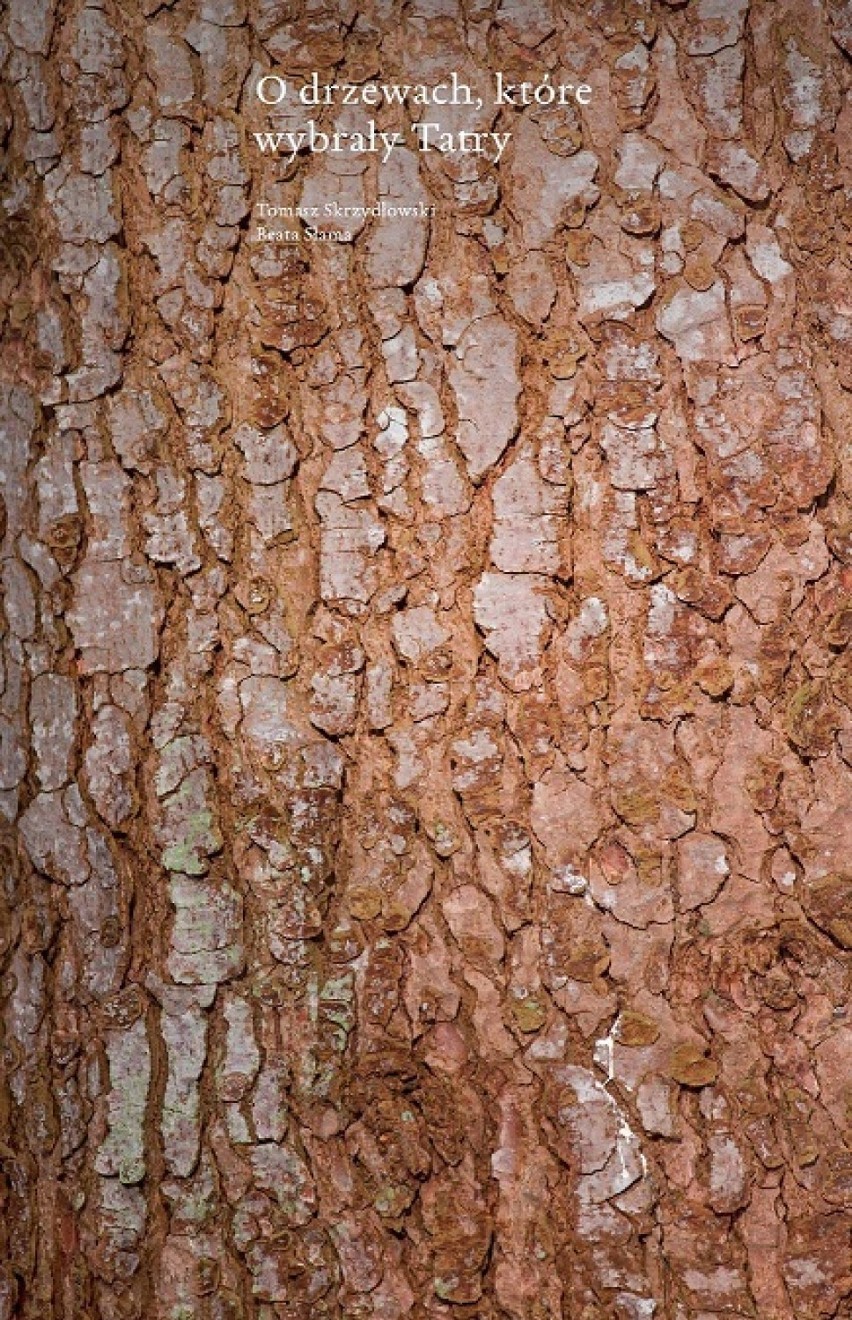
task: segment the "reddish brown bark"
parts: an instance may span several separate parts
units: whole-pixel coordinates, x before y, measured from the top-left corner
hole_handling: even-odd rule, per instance
[[[824,0],[342,3],[206,0],[123,4],[10,0],[3,20],[2,407],[4,646],[0,685],[0,811],[4,820],[1,1320],[204,1320],[470,1316],[531,1320],[752,1315],[771,1320],[849,1315],[852,1178],[849,995],[852,883],[849,456],[852,324],[848,232],[852,158],[849,6]],[[389,157],[302,155],[291,166],[256,151],[249,134],[271,123],[251,94],[257,75],[273,68],[292,80],[413,82],[588,79],[588,107],[442,111],[448,127],[512,133],[500,163],[401,147]],[[370,205],[380,198],[435,214],[354,220],[352,241],[261,242],[258,206]],[[388,131],[407,123],[388,106],[373,114]]]

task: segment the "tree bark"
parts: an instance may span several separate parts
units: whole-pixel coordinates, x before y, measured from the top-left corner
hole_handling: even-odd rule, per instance
[[[4,639],[0,687],[0,815],[3,819],[0,1320],[303,1320],[460,1316],[533,1320],[750,1315],[776,1320],[849,1314],[852,1185],[849,994],[852,923],[850,400],[852,361],[848,199],[852,178],[849,6],[829,0],[321,2],[302,0],[9,0],[2,22],[2,419]],[[448,132],[511,133],[502,155],[421,150],[407,106],[270,110],[255,97],[256,78],[437,85],[454,70],[485,102],[416,112]],[[254,132],[301,129],[311,116],[323,131],[360,132],[369,118],[406,139],[391,152],[264,154]],[[589,104],[493,106],[496,71],[513,87],[588,83]],[[329,203],[346,221],[309,217]]]

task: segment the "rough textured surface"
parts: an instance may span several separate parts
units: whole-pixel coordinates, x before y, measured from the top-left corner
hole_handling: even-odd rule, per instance
[[[3,633],[0,715],[3,1084],[0,1090],[0,1320],[304,1320],[419,1317],[811,1320],[852,1315],[852,673],[852,474],[851,15],[843,0],[411,0],[172,0],[7,0],[0,43]],[[249,93],[260,70],[435,83],[445,75],[590,81],[589,106],[446,112],[448,126],[513,132],[501,162],[401,149],[393,157],[262,159],[245,135],[266,122]],[[376,199],[425,205],[421,219],[354,221],[352,242],[258,243],[256,203],[362,205]]]

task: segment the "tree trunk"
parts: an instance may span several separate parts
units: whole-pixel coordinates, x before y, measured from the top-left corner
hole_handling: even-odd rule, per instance
[[[852,828],[850,405],[852,346],[848,197],[852,179],[849,7],[835,0],[500,0],[336,0],[9,0],[3,20],[2,411],[4,640],[0,687],[4,1050],[0,1320],[305,1320],[458,1316],[518,1320],[840,1316],[850,1304]],[[345,106],[345,84],[442,85],[453,70],[484,104]],[[267,150],[254,133],[366,131],[402,134],[388,149]],[[337,103],[300,107],[293,91],[316,72]],[[270,72],[288,80],[284,108],[261,104],[255,84]]]

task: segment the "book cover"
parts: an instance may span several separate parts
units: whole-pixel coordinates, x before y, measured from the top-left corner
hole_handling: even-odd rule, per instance
[[[851,9],[844,0],[9,0],[0,14],[0,417],[2,632],[0,671],[0,1190],[0,1320],[710,1320],[724,1315],[799,1320],[848,1315],[852,1290],[852,782],[852,562]]]

